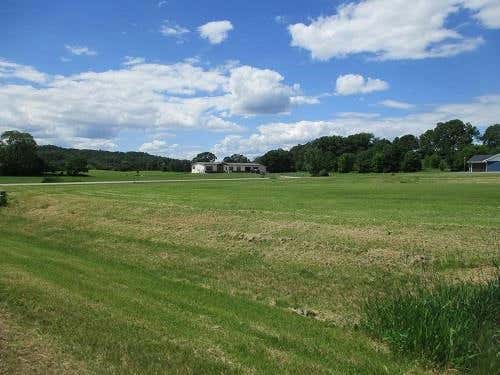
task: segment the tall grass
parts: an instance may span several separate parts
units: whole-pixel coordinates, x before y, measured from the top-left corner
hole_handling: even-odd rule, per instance
[[[443,367],[453,367],[477,373],[500,373],[500,281],[498,277],[488,283],[479,285],[467,284],[449,285],[441,284],[432,289],[423,287],[410,291],[401,291],[385,297],[368,300],[365,305],[366,316],[363,322],[364,327],[373,335],[386,341],[393,350],[414,355]]]

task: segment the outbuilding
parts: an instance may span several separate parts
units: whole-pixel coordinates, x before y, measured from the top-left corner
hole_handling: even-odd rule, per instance
[[[215,162],[196,162],[191,165],[192,173],[252,173],[266,173],[266,167],[258,163],[237,163]]]
[[[467,162],[469,167],[469,172],[500,172],[500,154],[492,154],[488,155],[475,155],[470,158]]]

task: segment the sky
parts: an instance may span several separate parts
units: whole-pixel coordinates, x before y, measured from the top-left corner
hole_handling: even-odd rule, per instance
[[[138,150],[163,156],[190,158],[201,151],[212,151],[220,158],[238,152],[253,158],[273,148],[288,148],[324,135],[347,135],[365,131],[389,139],[406,134],[419,135],[439,122],[459,118],[482,129],[500,121],[500,0],[360,0],[356,1],[302,0],[237,0],[49,1],[1,0],[0,5],[0,132],[12,129],[30,132],[40,144],[53,144],[68,147],[124,151]]]

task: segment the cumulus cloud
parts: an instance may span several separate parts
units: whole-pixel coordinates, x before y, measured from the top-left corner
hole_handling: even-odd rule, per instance
[[[97,55],[97,51],[93,50],[88,47],[84,46],[68,45],[64,46],[71,54],[79,56],[82,55],[91,56],[95,56]]]
[[[294,89],[282,83],[284,79],[279,73],[266,69],[259,69],[248,66],[241,66],[231,70],[231,74],[229,82],[229,88],[232,98],[232,112],[239,114],[260,114],[281,113],[289,110],[291,103],[291,97],[294,93]]]
[[[387,99],[389,100],[385,100],[378,103],[381,105],[389,108],[398,109],[411,109],[415,107],[414,105],[409,103],[393,100]]]
[[[281,113],[288,110],[295,101],[305,103],[306,99],[292,99],[301,91],[297,85],[286,85],[282,76],[275,71],[231,64],[209,69],[190,63],[160,64],[146,63],[141,57],[127,57],[121,68],[100,72],[84,72],[67,76],[44,74],[31,67],[0,59],[0,123],[2,127],[28,130],[45,143],[54,142],[60,144],[81,145],[85,138],[97,148],[106,140],[112,141],[123,130],[135,131],[162,132],[172,129],[199,129],[212,132],[239,133],[246,129],[238,123],[238,116]]]
[[[439,106],[429,112],[417,113],[396,117],[383,117],[378,114],[364,113],[345,113],[326,121],[301,121],[289,123],[270,123],[259,126],[256,132],[248,136],[234,135],[228,135],[213,147],[213,151],[218,155],[225,155],[233,153],[240,153],[252,156],[256,156],[269,150],[281,147],[287,149],[299,143],[305,143],[318,137],[330,135],[340,135],[344,136],[361,132],[370,132],[379,137],[394,138],[408,133],[418,135],[430,128],[434,127],[436,123],[449,120],[455,118],[459,118],[474,125],[487,126],[498,121],[500,117],[500,95],[489,95],[479,97],[470,103],[451,104]]]
[[[358,2],[344,3],[338,7],[334,15],[317,17],[308,24],[301,23],[293,24],[288,27],[292,40],[291,45],[309,50],[313,59],[326,60],[335,57],[343,57],[353,54],[366,53],[382,60],[395,59],[416,59],[451,56],[476,49],[484,40],[479,36],[467,37],[448,27],[446,23],[449,17],[464,8],[474,11],[474,17],[486,27],[493,28],[500,27],[500,6],[498,0],[441,0],[437,1],[415,0],[408,6],[408,0],[366,0]]]
[[[233,30],[233,26],[231,22],[227,20],[217,21],[209,22],[199,27],[198,30],[201,37],[208,40],[212,44],[219,44],[225,40],[228,36],[229,31]]]
[[[340,75],[337,79],[336,82],[336,94],[339,95],[367,94],[376,91],[383,91],[389,89],[389,84],[382,80],[378,79],[374,79],[369,77],[365,79],[362,75],[352,74],[348,74],[344,75]]]

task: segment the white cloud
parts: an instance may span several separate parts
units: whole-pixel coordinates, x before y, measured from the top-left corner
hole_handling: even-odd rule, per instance
[[[170,37],[174,37],[178,38],[181,37],[190,32],[190,30],[186,28],[170,22],[168,21],[164,21],[164,24],[161,26],[160,31],[164,36]]]
[[[157,4],[158,8],[161,8],[167,5],[167,1],[165,0],[159,0]]]
[[[500,28],[500,1],[496,0],[465,0],[465,6],[471,9],[475,12],[475,18],[486,27],[494,29]]]
[[[208,40],[211,44],[218,44],[224,41],[228,36],[229,31],[233,30],[233,26],[231,22],[227,20],[217,21],[209,22],[199,27],[198,30],[201,37]]]
[[[378,114],[368,113],[345,113],[326,121],[301,121],[289,123],[270,123],[259,126],[256,132],[246,137],[237,135],[228,135],[212,148],[217,155],[225,155],[233,153],[240,153],[252,156],[256,156],[269,150],[281,147],[287,149],[301,143],[305,143],[318,137],[330,135],[340,135],[344,136],[361,132],[370,132],[379,137],[394,138],[408,133],[418,135],[429,129],[434,127],[436,123],[456,118],[461,119],[466,122],[470,122],[474,125],[487,126],[497,122],[500,117],[500,95],[490,95],[477,98],[470,103],[451,104],[439,106],[429,112],[413,114],[397,117],[383,117]]]
[[[165,141],[159,140],[152,140],[154,141],[144,143],[139,147],[139,151],[148,153],[157,154],[159,153],[166,148],[167,144]]]
[[[23,65],[11,62],[0,58],[0,78],[14,78],[19,79],[30,82],[39,83],[43,83],[47,81],[48,77],[46,74],[40,72],[31,66]]]
[[[172,158],[185,159],[191,160],[196,154],[200,152],[200,148],[196,146],[182,146],[178,144],[169,144],[162,140],[155,139],[150,142],[146,142],[139,147],[139,151],[148,153],[150,154],[163,156]]]
[[[123,65],[128,66],[134,65],[141,64],[145,63],[145,59],[142,57],[125,56],[124,59]]]
[[[288,28],[292,38],[291,45],[309,50],[314,59],[327,60],[333,57],[343,57],[353,54],[366,53],[380,59],[416,59],[451,56],[476,49],[484,40],[480,37],[467,37],[446,26],[449,16],[457,12],[463,7],[473,10],[476,17],[485,27],[500,27],[500,6],[498,0],[413,0],[410,7],[408,0],[363,0],[365,1],[345,3],[339,6],[334,15],[318,17],[307,25],[302,23],[292,24]]]
[[[232,69],[229,82],[229,90],[233,99],[232,112],[239,114],[258,114],[281,113],[289,110],[291,103],[291,97],[294,93],[294,89],[282,83],[284,78],[278,73],[274,71],[266,69],[259,69],[248,66],[243,66]]]
[[[386,100],[379,102],[379,104],[389,108],[400,109],[411,109],[415,107],[414,105],[409,103],[393,100],[387,99],[389,100]]]
[[[97,52],[85,46],[66,45],[65,47],[71,54],[79,56],[81,55],[92,56],[96,56]]]
[[[18,64],[5,60],[0,60],[0,122],[3,127],[14,129],[24,129],[33,133],[37,139],[46,143],[53,142],[61,144],[80,145],[87,139],[89,144],[106,140],[112,142],[122,130],[159,133],[174,129],[196,129],[214,132],[239,133],[246,129],[237,123],[239,115],[272,114],[288,111],[291,105],[306,103],[306,99],[293,99],[301,94],[298,85],[287,86],[282,76],[275,71],[243,66],[237,66],[233,63],[209,69],[185,62],[173,64],[156,64],[143,62],[142,58],[128,57],[120,69],[98,72],[84,72],[67,76],[44,74],[31,67]],[[29,82],[16,82],[21,79]]]
[[[374,79],[369,77],[365,79],[362,75],[351,74],[341,75],[337,78],[336,83],[336,95],[344,95],[363,94],[370,93],[376,91],[383,91],[389,89],[389,84],[385,81],[378,79]]]
[[[298,105],[304,105],[309,104],[307,105],[315,104],[319,104],[320,102],[319,97],[318,97],[298,95],[290,98],[291,100],[291,104],[295,106]]]

